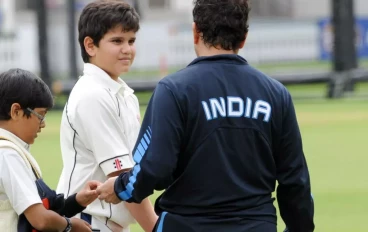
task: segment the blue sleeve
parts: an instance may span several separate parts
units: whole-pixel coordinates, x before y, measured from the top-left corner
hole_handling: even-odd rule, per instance
[[[177,165],[178,157],[180,150],[183,133],[183,119],[180,106],[172,91],[165,84],[159,83],[156,88],[151,98],[147,108],[139,135],[133,154],[133,158],[136,163],[134,167],[131,171],[121,174],[115,183],[115,192],[121,200],[139,203],[148,196],[152,194],[154,190],[162,190],[168,187],[173,181],[173,173]]]
[[[282,129],[280,141],[276,154],[277,176],[278,181],[277,196],[281,217],[282,217],[289,231],[308,232],[314,231],[314,224],[313,220],[314,214],[314,205],[311,190],[310,178],[308,169],[302,146],[302,140],[297,120],[293,103],[290,94],[286,91],[286,95],[284,103]]]

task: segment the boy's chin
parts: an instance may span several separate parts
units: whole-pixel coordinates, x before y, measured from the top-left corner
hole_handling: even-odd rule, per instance
[[[25,142],[29,145],[35,144],[34,143],[35,141],[37,137],[36,137],[32,139],[31,139],[28,141]]]
[[[128,67],[123,69],[122,69],[120,73],[120,75],[123,75],[127,73],[128,71],[129,73],[130,67]]]

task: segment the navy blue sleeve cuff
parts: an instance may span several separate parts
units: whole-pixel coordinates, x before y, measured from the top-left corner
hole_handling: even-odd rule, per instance
[[[123,178],[127,173],[125,172],[123,173],[121,173],[115,181],[114,186],[114,191],[118,198],[123,201],[127,201],[129,198],[126,193],[126,188],[124,184]]]

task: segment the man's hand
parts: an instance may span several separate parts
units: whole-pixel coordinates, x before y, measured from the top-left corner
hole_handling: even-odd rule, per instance
[[[121,201],[117,196],[115,193],[114,188],[114,184],[117,177],[113,177],[111,178],[110,178],[103,184],[98,187],[96,191],[99,196],[97,197],[101,200],[103,200],[107,202],[108,203],[117,204],[121,202]]]
[[[91,232],[91,228],[92,228],[90,224],[89,224],[83,220],[78,218],[71,218],[72,228],[71,232]]]
[[[83,189],[78,192],[76,196],[77,203],[84,207],[86,207],[95,200],[98,196],[97,192],[96,190],[99,185],[103,184],[97,181],[90,181],[88,182],[87,182]]]

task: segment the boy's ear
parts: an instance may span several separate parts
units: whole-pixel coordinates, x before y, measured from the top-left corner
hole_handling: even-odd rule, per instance
[[[18,120],[23,117],[23,112],[21,107],[18,103],[14,103],[11,105],[10,112],[10,117],[14,120]]]
[[[90,57],[94,57],[96,53],[96,48],[94,44],[93,39],[90,37],[88,36],[84,38],[84,46],[86,51]]]

